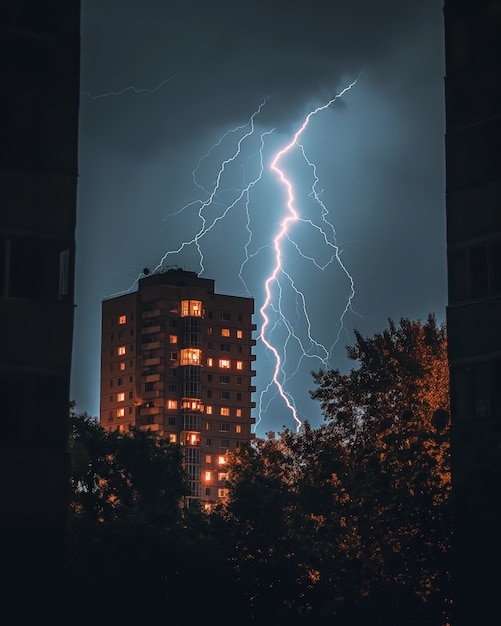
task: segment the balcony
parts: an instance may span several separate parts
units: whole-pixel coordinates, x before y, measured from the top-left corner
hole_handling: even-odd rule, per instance
[[[161,376],[158,372],[154,374],[150,374],[142,375],[142,381],[147,383],[150,382],[157,382],[161,380]]]
[[[155,310],[147,311],[143,311],[141,317],[143,320],[155,318],[164,316],[165,315],[165,311],[160,309],[153,309]]]
[[[154,357],[152,358],[143,358],[142,362],[144,367],[149,367],[158,365],[162,364],[162,360],[161,357]]]
[[[148,430],[152,431],[157,432],[162,430],[162,425],[157,423],[152,423],[154,424],[150,424],[138,425],[138,428],[143,431],[148,431]]]
[[[150,326],[141,328],[141,335],[143,336],[156,333],[160,333],[162,330],[161,326],[157,324],[157,325]]]
[[[143,392],[142,396],[144,400],[151,400],[157,398],[162,397],[163,393],[163,390],[153,390],[151,391],[147,391]]]
[[[149,351],[157,349],[161,347],[161,342],[157,340],[148,342],[143,340],[141,346],[142,351]]]
[[[155,406],[151,407],[139,407],[139,414],[141,417],[144,416],[157,415],[163,417],[164,411],[163,407],[158,406]]]
[[[256,370],[250,370],[250,375],[251,377],[255,377],[256,375]]]
[[[253,361],[257,360],[256,359],[256,355],[255,354],[251,354],[250,356],[250,360]]]
[[[252,385],[250,386],[249,387],[249,392],[254,393],[256,392],[256,386]]]

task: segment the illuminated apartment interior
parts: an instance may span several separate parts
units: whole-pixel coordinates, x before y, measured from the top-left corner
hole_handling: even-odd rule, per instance
[[[131,426],[148,429],[183,447],[184,467],[189,476],[191,493],[188,500],[201,501],[206,508],[226,496],[225,475],[226,452],[236,450],[240,442],[253,440],[252,425],[256,422],[251,413],[256,404],[250,399],[255,388],[252,384],[255,340],[251,337],[256,328],[252,321],[254,302],[252,298],[215,294],[214,280],[197,277],[196,273],[174,269],[149,275],[139,280],[138,291],[102,301],[102,335],[100,423],[105,429],[126,431]]]

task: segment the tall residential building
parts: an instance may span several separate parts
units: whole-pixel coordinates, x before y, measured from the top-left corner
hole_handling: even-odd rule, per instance
[[[254,299],[214,293],[214,280],[198,277],[194,272],[172,269],[165,272],[152,274],[140,279],[137,291],[102,301],[102,338],[100,424],[107,430],[126,430],[131,426],[151,430],[183,447],[184,467],[189,476],[191,492],[189,499],[200,501],[207,507],[225,496],[225,452],[236,450],[240,442],[251,440],[255,436],[251,431],[255,420],[251,414],[255,404],[250,398],[255,389],[252,384],[254,356],[251,349],[255,344],[252,334],[256,327],[252,320],[254,309]]]
[[[0,506],[0,559],[6,575],[2,584],[2,621],[7,624],[54,623],[58,580],[61,576],[66,524],[68,472],[67,431],[74,306],[73,294],[78,146],[79,73],[80,67],[80,2],[63,0],[18,0],[0,3],[0,62],[2,81],[2,95],[0,103]]]
[[[444,6],[446,66],[446,199],[448,278],[449,282],[447,316],[451,386],[452,429],[451,434],[454,528],[454,565],[453,569],[455,626],[501,623],[501,610],[499,600],[500,577],[501,463],[501,81],[501,2],[497,0],[446,0]]]

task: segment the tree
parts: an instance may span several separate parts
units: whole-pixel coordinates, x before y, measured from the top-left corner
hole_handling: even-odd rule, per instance
[[[348,453],[351,471],[350,500],[352,504],[352,521],[356,526],[364,572],[360,584],[366,597],[376,599],[383,612],[386,606],[386,623],[427,623],[425,615],[432,615],[430,623],[435,623],[448,593],[448,559],[450,532],[448,501],[450,489],[450,473],[448,427],[449,396],[446,330],[430,315],[425,324],[403,318],[398,327],[389,319],[389,328],[371,338],[365,338],[356,330],[356,345],[347,349],[348,356],[359,363],[359,367],[343,375],[338,370],[314,372],[313,377],[319,388],[311,392],[312,398],[320,400],[324,417]],[[414,622],[399,622],[400,616],[413,614]],[[435,613],[428,608],[436,602]]]
[[[85,413],[78,413],[72,408],[69,421],[70,483],[71,490],[70,507],[74,519],[87,520],[91,523],[100,522],[109,522],[128,515],[140,516],[151,521],[155,518],[172,521],[179,517],[181,499],[188,491],[182,464],[182,453],[180,447],[158,437],[153,433],[132,428],[129,432],[106,432],[96,420]]]

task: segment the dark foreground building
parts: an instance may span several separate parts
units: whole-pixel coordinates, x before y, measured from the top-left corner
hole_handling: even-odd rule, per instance
[[[225,475],[225,453],[235,451],[239,443],[254,438],[251,430],[255,420],[250,413],[256,404],[250,399],[255,388],[252,384],[254,356],[251,349],[255,344],[252,334],[256,327],[252,322],[254,299],[214,293],[214,280],[198,277],[194,272],[172,269],[165,272],[152,274],[140,279],[137,291],[102,301],[102,338],[100,424],[107,430],[127,430],[131,426],[149,430],[183,447],[184,467],[189,476],[191,493],[188,499],[200,502],[207,508],[226,496]]]
[[[501,1],[483,0],[446,0],[444,5],[446,54],[446,196],[448,268],[449,287],[447,317],[451,382],[454,527],[454,566],[453,570],[455,626],[501,623],[500,583],[501,469],[501,99]]]
[[[59,601],[56,590],[60,569],[66,518],[67,453],[66,442],[73,321],[73,281],[77,172],[77,144],[79,89],[80,4],[77,0],[1,0],[0,5],[0,54],[2,95],[0,99],[0,560],[2,568],[0,622],[5,625],[18,624],[54,623],[54,609]]]

